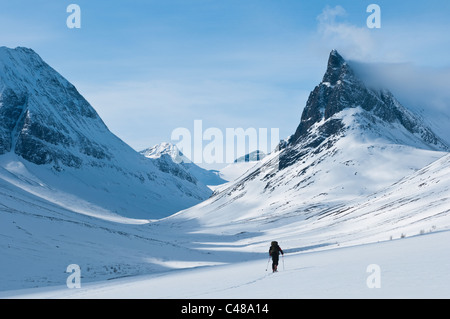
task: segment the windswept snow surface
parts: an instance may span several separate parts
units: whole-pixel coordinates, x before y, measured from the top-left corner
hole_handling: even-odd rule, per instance
[[[442,244],[450,242],[450,232],[443,232],[384,242],[318,251],[297,252],[286,249],[287,253],[280,261],[279,272],[272,274],[269,268],[266,272],[267,260],[262,258],[256,260],[225,265],[176,270],[160,274],[127,278],[82,285],[80,289],[69,289],[65,286],[4,292],[0,296],[5,298],[171,298],[206,299],[210,298],[231,299],[248,298],[252,299],[331,298],[450,298],[450,281],[448,245]]]

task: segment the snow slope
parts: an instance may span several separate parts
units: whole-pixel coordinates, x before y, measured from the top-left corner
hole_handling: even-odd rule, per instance
[[[190,269],[175,270],[161,274],[135,277],[82,285],[80,289],[69,289],[65,286],[17,291],[0,292],[0,298],[167,298],[205,299],[210,298],[227,299],[332,298],[450,298],[450,290],[447,286],[450,282],[448,245],[441,245],[450,241],[450,232],[444,232],[379,243],[317,251],[287,253],[280,262],[280,272],[273,274],[264,270],[268,261],[263,258],[251,261]],[[371,286],[373,274],[380,274],[376,286]],[[378,266],[378,273],[374,273],[373,265]]]
[[[159,222],[179,224],[185,227],[197,227],[196,233],[206,236],[210,234],[220,234],[234,238],[229,247],[221,245],[215,248],[222,250],[255,251],[264,251],[266,244],[275,238],[293,249],[320,246],[327,247],[335,245],[341,246],[381,241],[450,229],[450,155],[446,155],[436,161],[399,181],[372,194],[336,204],[325,203],[321,205],[309,206],[289,202],[279,206],[275,200],[271,210],[250,194],[246,194],[246,202],[231,201],[225,197],[216,200],[212,198],[192,208],[169,217]],[[281,193],[278,198],[283,198]]]
[[[75,263],[83,268],[83,281],[87,282],[91,281],[165,271],[168,268],[157,260],[162,259],[176,260],[182,258],[188,264],[199,265],[205,253],[177,244],[173,238],[162,239],[150,229],[148,220],[131,219],[118,215],[108,214],[100,210],[96,211],[82,202],[76,200],[77,210],[70,210],[57,204],[53,200],[47,200],[0,179],[0,249],[2,257],[0,265],[0,290],[5,290],[56,285],[65,282],[65,272],[67,265]],[[0,168],[2,174],[9,174]]]

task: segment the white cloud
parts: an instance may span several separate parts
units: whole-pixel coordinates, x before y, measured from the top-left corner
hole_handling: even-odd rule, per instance
[[[444,67],[440,68],[419,66],[409,63],[369,63],[354,62],[350,61],[352,67],[364,81],[369,86],[379,88],[385,88],[391,91],[398,100],[406,107],[422,117],[431,128],[443,139],[450,144],[450,109],[450,67]]]
[[[419,65],[432,65],[440,67],[449,63],[448,49],[450,44],[447,32],[449,25],[448,20],[443,21],[439,19],[428,21],[410,21],[398,18],[386,17],[381,12],[382,27],[378,29],[371,29],[367,27],[365,18],[370,14],[362,11],[355,17],[351,17],[345,9],[339,5],[334,7],[326,6],[317,17],[317,25],[315,41],[315,45],[321,52],[336,49],[347,59],[369,62],[400,63],[407,61]],[[360,20],[361,26],[348,22],[350,18]]]
[[[333,8],[329,6],[326,6],[322,12],[317,18],[317,19],[322,27],[323,26],[327,24],[332,24],[336,23],[336,18],[340,16],[342,17],[347,16],[347,13],[345,9],[341,6],[338,5]]]
[[[347,11],[343,7],[339,6],[331,7],[327,6],[317,18],[318,22],[318,33],[322,43],[324,43],[328,48],[332,48],[344,53],[346,58],[353,59],[362,59],[366,60],[371,58],[371,54],[376,46],[376,44],[370,31],[366,26],[360,27],[344,22],[338,22],[339,18],[347,17]]]

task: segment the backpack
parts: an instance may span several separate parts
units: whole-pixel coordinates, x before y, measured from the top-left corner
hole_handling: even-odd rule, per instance
[[[269,254],[271,257],[273,253],[277,254],[279,250],[278,246],[278,242],[276,241],[272,241],[271,244],[271,246],[269,250]]]

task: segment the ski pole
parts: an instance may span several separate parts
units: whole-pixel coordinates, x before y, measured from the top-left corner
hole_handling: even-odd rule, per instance
[[[266,270],[264,271],[267,271],[270,260],[270,255],[266,266]]]
[[[282,254],[283,270],[284,272],[285,269],[284,258],[284,254]]]

